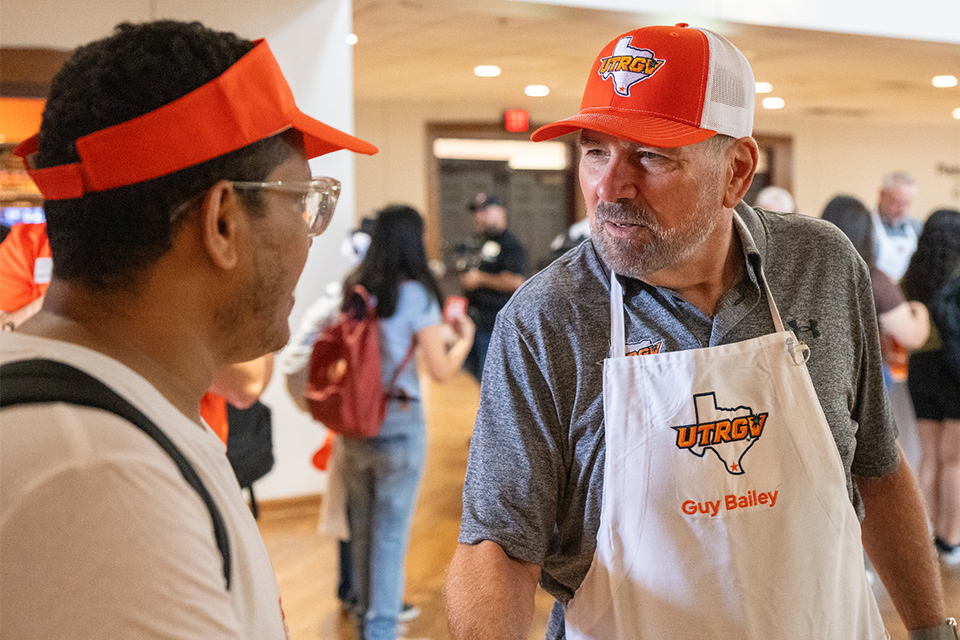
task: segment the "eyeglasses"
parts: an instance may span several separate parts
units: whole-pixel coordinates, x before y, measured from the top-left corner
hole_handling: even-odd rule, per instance
[[[341,190],[341,184],[338,180],[327,177],[318,177],[307,181],[244,182],[240,181],[231,181],[232,186],[236,189],[271,190],[297,195],[302,201],[302,214],[308,225],[308,236],[318,236],[326,229],[333,215]]]

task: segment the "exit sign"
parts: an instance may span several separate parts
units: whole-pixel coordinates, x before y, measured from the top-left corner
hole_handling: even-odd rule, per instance
[[[516,109],[509,109],[505,111],[504,120],[505,129],[509,132],[526,132],[529,128],[529,115],[526,110]]]

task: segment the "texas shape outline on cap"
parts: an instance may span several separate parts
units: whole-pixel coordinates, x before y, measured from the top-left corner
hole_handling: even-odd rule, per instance
[[[613,78],[615,92],[620,96],[629,97],[631,86],[650,77],[664,64],[665,60],[656,58],[654,53],[648,49],[631,47],[632,36],[625,36],[619,40],[615,46],[611,56],[602,59],[598,69],[599,75],[605,80]]]

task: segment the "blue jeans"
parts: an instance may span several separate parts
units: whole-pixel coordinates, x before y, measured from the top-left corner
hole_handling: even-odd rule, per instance
[[[395,640],[397,632],[397,618],[402,608],[404,581],[404,566],[419,484],[422,477],[426,454],[426,435],[422,405],[412,401],[405,410],[397,402],[391,402],[383,429],[391,434],[363,440],[343,440],[341,472],[344,478],[349,513],[354,585],[358,609],[363,614],[358,623],[359,631],[358,637],[364,640]]]
[[[353,583],[353,575],[351,550],[349,541],[340,541],[338,544],[339,570],[337,596],[340,601],[351,608],[355,607],[355,599]]]
[[[894,382],[892,374],[889,367],[886,363],[883,363],[882,366],[883,379],[885,388],[888,391],[888,393]]]

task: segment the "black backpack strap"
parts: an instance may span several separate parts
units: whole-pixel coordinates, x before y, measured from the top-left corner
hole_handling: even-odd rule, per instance
[[[224,520],[214,501],[194,469],[179,449],[157,425],[108,386],[83,371],[64,363],[42,359],[34,359],[7,363],[0,366],[0,408],[28,404],[60,402],[108,411],[130,422],[152,438],[171,458],[188,484],[199,494],[210,514],[217,546],[222,557],[223,573],[227,589],[230,590],[231,576],[230,547]]]

